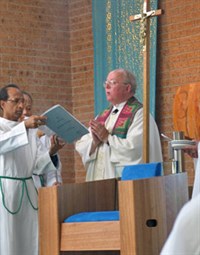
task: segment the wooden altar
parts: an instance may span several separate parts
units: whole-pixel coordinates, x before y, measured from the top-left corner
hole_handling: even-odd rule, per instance
[[[170,232],[176,217],[181,208],[188,200],[188,186],[186,173],[171,175],[131,181],[120,181],[115,179],[74,184],[65,184],[61,186],[57,186],[39,189],[39,229],[40,255],[83,254],[99,254],[144,255],[155,255],[159,254],[162,247]],[[103,211],[120,210],[120,221],[114,221],[92,222],[70,223],[63,223],[64,219],[76,213],[80,212]]]

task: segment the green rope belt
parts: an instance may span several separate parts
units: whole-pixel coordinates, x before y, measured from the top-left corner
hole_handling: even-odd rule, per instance
[[[0,176],[0,188],[2,196],[2,200],[4,208],[11,214],[16,214],[20,211],[22,204],[22,202],[24,194],[24,190],[25,190],[28,198],[28,200],[34,210],[38,210],[38,207],[34,207],[34,206],[31,201],[28,191],[27,184],[26,185],[26,180],[29,180],[33,178],[31,177],[25,177],[20,178],[14,177]],[[5,196],[3,190],[2,183],[2,179],[4,179],[17,180],[22,181],[22,190],[20,198],[19,205],[16,211],[12,211],[6,206],[5,201]]]
[[[39,174],[32,174],[35,176],[39,177],[41,186],[44,187],[45,187],[45,183],[44,176],[41,174],[37,175]]]

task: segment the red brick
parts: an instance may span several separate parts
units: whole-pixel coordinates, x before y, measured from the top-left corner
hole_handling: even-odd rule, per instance
[[[64,106],[82,122],[88,125],[89,120],[94,117],[94,99],[93,44],[92,21],[92,0],[61,0],[57,1],[19,0],[8,1],[1,0],[0,7],[0,73],[1,77],[0,82],[1,86],[11,82],[16,83],[31,93],[34,100],[34,113],[41,113],[49,107],[58,103]],[[157,114],[156,118],[160,132],[170,135],[173,130],[173,99],[178,87],[185,84],[200,81],[200,21],[199,16],[200,2],[193,0],[161,0],[158,7],[164,10],[164,14],[158,18],[157,78]],[[79,156],[75,151],[73,145],[67,145],[60,153],[63,166],[63,176],[64,182],[80,182],[85,180],[85,171]],[[189,183],[192,184],[194,176],[193,163],[190,157],[185,157],[186,169],[189,175]],[[164,158],[168,162],[167,143],[162,141]],[[168,163],[168,172],[170,168],[170,163]]]

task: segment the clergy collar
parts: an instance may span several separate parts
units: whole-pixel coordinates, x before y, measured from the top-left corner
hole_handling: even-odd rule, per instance
[[[123,102],[119,104],[113,105],[112,112],[114,112],[117,108],[117,110],[121,111],[124,106],[125,105],[127,101]]]

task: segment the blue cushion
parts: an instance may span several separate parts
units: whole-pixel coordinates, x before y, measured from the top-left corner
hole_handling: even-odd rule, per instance
[[[119,220],[119,211],[101,211],[99,212],[84,212],[75,214],[71,216],[70,216],[64,220],[65,224],[67,222],[87,222],[104,221],[114,221]]]
[[[161,176],[162,174],[162,164],[159,162],[155,162],[157,163],[153,163],[141,164],[125,166],[123,170],[121,179],[124,180],[134,180],[139,179],[148,178],[156,176]],[[101,211],[97,212],[84,212],[75,214],[65,219],[64,222],[85,222],[106,221],[112,221],[119,220],[119,211]]]
[[[153,163],[150,163],[133,165],[125,166],[123,170],[121,180],[134,180],[146,178],[149,178],[162,175],[162,166],[161,162],[157,162]]]

